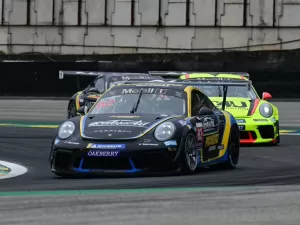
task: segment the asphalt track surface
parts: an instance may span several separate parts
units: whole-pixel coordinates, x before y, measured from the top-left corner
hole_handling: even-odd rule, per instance
[[[0,181],[0,195],[7,195],[0,198],[0,221],[4,224],[79,224],[165,224],[194,224],[200,221],[204,224],[295,224],[299,224],[300,216],[299,212],[300,180],[300,139],[296,136],[281,136],[281,145],[274,147],[242,147],[238,169],[230,171],[223,171],[201,170],[196,175],[188,176],[179,176],[173,175],[123,178],[67,179],[57,178],[50,173],[47,164],[50,145],[55,129],[31,128],[20,128],[0,127],[0,144],[1,160],[17,163],[27,167],[28,171],[25,175]],[[45,192],[43,196],[30,196],[30,193],[19,196],[10,193],[4,194],[2,192],[22,191],[54,191],[58,190],[141,189],[141,188],[159,188],[141,193],[136,190],[132,193],[121,192],[84,195],[79,193],[75,193],[71,195],[51,195]],[[300,104],[296,103],[286,103],[287,107],[283,107],[285,103],[275,104],[281,109],[281,125],[300,127],[297,115]],[[29,104],[22,106],[23,108],[14,114],[7,110],[7,119],[14,120],[21,118],[27,121],[33,121],[33,117],[27,116],[34,106]],[[53,122],[59,119],[59,113],[50,116],[52,108],[43,102],[38,107],[35,101],[37,109],[44,107],[45,111],[44,117],[40,116],[39,120],[48,121],[47,116]],[[162,192],[160,188],[175,188],[197,188],[193,191],[184,190],[177,192],[173,191]],[[212,187],[219,187],[220,190],[213,190]],[[236,186],[241,186],[240,190],[235,190]],[[280,185],[292,185],[284,188]],[[38,111],[33,112],[38,116]],[[11,110],[15,108],[13,103]],[[18,113],[23,113],[20,117]]]
[[[67,105],[69,101],[63,100],[30,100],[0,99],[1,110],[0,111],[0,120],[5,121],[22,121],[26,122],[30,121],[35,122],[54,123],[61,122],[66,119]],[[274,101],[273,104],[277,106],[280,112],[280,124],[283,126],[296,126],[300,127],[299,106],[300,102],[280,102]]]

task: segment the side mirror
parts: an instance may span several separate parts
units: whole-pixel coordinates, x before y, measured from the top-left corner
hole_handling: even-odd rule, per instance
[[[84,115],[88,113],[88,107],[86,106],[81,106],[77,111],[77,113],[81,114],[79,115]]]
[[[267,92],[263,92],[262,94],[262,98],[263,100],[267,100],[272,99],[272,95],[271,94]]]
[[[100,93],[98,89],[94,87],[93,87],[89,89],[88,92],[99,93]]]
[[[207,115],[213,115],[213,111],[211,109],[204,107],[203,107],[199,110],[198,117],[201,117]]]

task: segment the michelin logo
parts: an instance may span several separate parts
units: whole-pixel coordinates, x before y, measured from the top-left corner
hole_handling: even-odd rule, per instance
[[[96,149],[125,149],[125,144],[94,144],[89,148]]]
[[[172,140],[164,142],[165,145],[168,146],[177,146],[177,144],[176,140]]]

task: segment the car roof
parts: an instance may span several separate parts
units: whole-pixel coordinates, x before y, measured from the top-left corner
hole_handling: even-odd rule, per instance
[[[248,80],[246,76],[248,74],[244,73],[240,73],[236,74],[230,73],[190,73],[192,74],[188,74],[182,75],[178,78],[181,79],[191,79],[204,78],[202,79],[209,78],[217,78],[215,79],[222,78],[235,79],[244,80]]]

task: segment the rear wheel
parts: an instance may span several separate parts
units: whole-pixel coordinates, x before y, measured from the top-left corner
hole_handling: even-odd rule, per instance
[[[277,121],[276,125],[277,135],[276,140],[274,144],[275,145],[279,144],[280,142],[280,134],[279,121]]]
[[[73,118],[73,117],[77,116],[77,114],[76,105],[74,101],[72,101],[69,103],[68,110],[68,119]]]
[[[240,145],[239,130],[237,126],[235,124],[231,129],[231,131],[228,144],[228,158],[226,162],[221,164],[222,169],[235,169],[238,163],[240,150]]]
[[[191,132],[189,132],[186,137],[184,141],[184,144],[180,150],[181,151],[181,155],[180,159],[181,159],[182,172],[185,174],[191,174],[195,172],[197,168],[197,156],[196,139],[195,134],[194,134]]]

